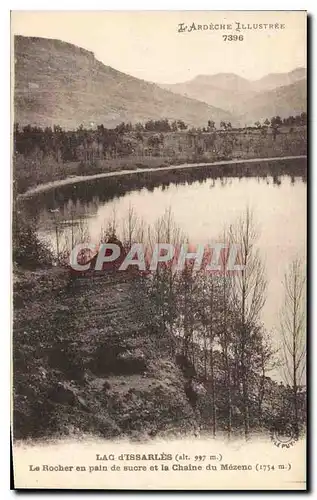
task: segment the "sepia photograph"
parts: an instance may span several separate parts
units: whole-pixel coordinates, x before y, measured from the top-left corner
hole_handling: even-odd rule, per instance
[[[11,11],[11,169],[12,271],[11,426],[15,489],[170,490],[306,490],[307,361],[307,11],[24,11]]]

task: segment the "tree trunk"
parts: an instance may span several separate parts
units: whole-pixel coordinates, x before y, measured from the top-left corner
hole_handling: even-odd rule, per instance
[[[211,380],[211,384],[212,404],[212,432],[214,438],[216,434],[216,416],[215,395],[215,387],[214,366],[214,360],[213,349],[211,345],[210,354],[210,364]]]
[[[228,354],[228,342],[227,319],[227,294],[226,273],[224,273],[223,298],[223,333],[222,331],[223,339],[223,348],[225,360],[226,375],[227,393],[227,410],[228,412],[227,423],[228,436],[230,440],[232,428],[232,406],[231,387],[231,383],[230,364]]]
[[[248,439],[249,435],[249,412],[248,391],[247,370],[246,366],[244,349],[243,347],[242,357],[242,361],[241,365],[242,371],[242,389],[243,407],[244,425],[244,429],[245,439]]]

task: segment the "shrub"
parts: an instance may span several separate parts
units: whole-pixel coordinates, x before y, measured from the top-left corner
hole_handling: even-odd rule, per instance
[[[53,258],[53,254],[47,245],[39,239],[34,226],[31,222],[26,222],[23,218],[18,220],[16,219],[13,229],[13,261],[15,264],[24,268],[33,269],[37,267],[52,266]]]

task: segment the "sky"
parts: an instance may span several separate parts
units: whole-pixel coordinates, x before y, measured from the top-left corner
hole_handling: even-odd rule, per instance
[[[59,39],[77,45],[93,52],[98,60],[121,71],[145,80],[161,83],[174,83],[190,80],[199,74],[234,73],[251,80],[260,78],[268,73],[287,72],[299,67],[306,67],[306,13],[302,11],[165,11],[45,11],[13,11],[11,15],[11,34],[15,34]],[[178,32],[178,26],[181,22],[188,26],[209,25],[232,24],[233,30],[220,30],[213,29]],[[285,25],[283,29],[242,29],[236,32],[237,23],[247,25],[274,24]],[[223,35],[243,35],[243,40],[224,40]]]

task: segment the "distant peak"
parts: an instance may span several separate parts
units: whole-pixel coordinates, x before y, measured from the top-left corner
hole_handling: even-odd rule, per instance
[[[197,75],[194,79],[194,80],[203,79],[209,80],[216,79],[222,79],[220,78],[227,79],[236,79],[248,81],[245,78],[238,75],[234,73],[228,73],[222,72],[224,73],[219,73],[207,75],[205,74]]]
[[[307,71],[305,67],[299,67],[290,71],[282,72],[275,72],[269,73],[260,78],[260,79],[254,81],[258,81],[263,80],[268,78],[277,77],[281,77],[289,75],[290,76],[291,75],[295,76],[296,75],[303,75],[303,78],[306,74],[306,70]]]

